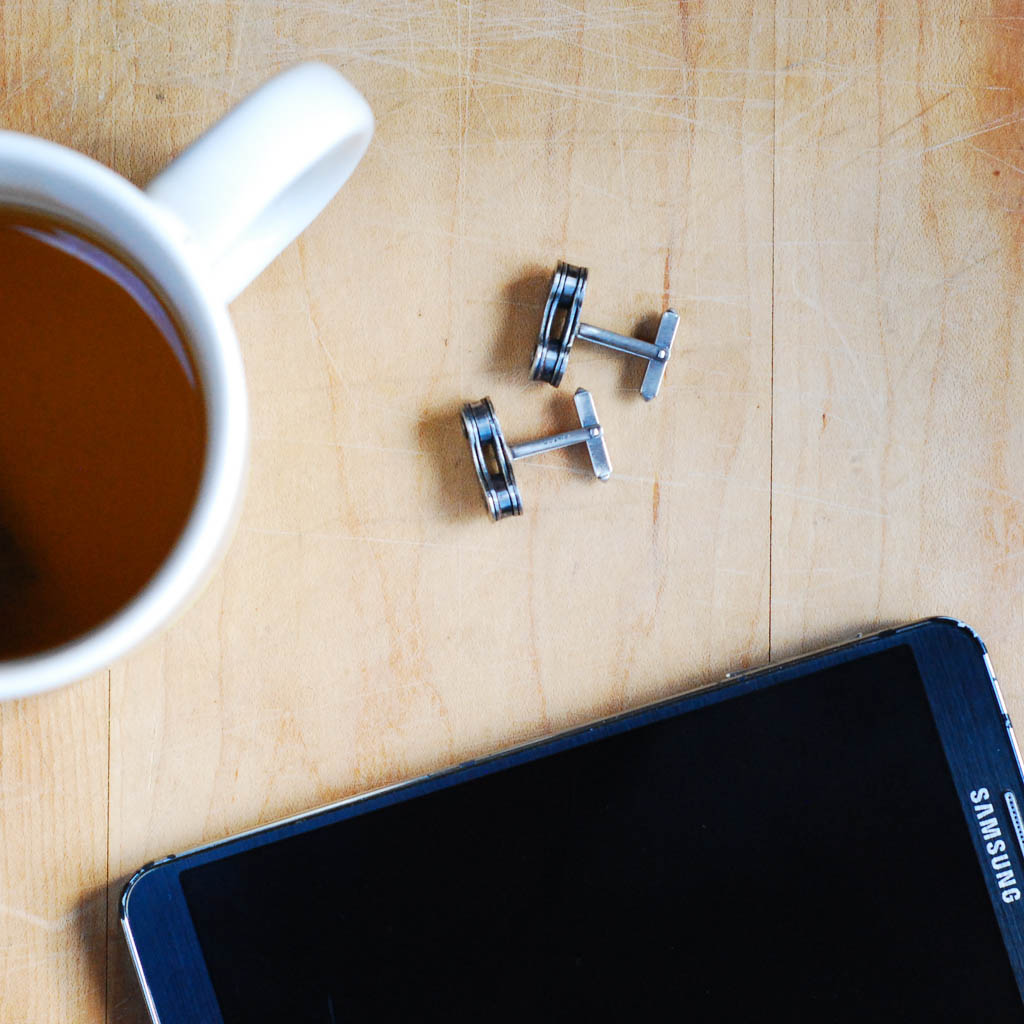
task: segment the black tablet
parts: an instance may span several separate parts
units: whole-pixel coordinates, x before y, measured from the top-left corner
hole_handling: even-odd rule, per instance
[[[360,797],[149,865],[132,878],[122,898],[122,921],[151,1013],[162,1024],[233,1022],[472,1021],[565,1019],[727,1021],[1020,1021],[1024,975],[1024,789],[1012,734],[982,642],[961,622],[935,619],[865,638],[444,772]]]

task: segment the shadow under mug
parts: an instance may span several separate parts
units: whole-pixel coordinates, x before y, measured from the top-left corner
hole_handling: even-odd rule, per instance
[[[154,282],[184,328],[201,379],[207,422],[207,444],[201,478],[191,514],[174,548],[141,591],[103,624],[64,645],[23,658],[0,661],[0,700],[23,697],[75,681],[112,663],[176,615],[200,589],[225,547],[240,508],[248,454],[247,400],[241,353],[225,306],[311,222],[351,174],[366,150],[373,132],[373,116],[364,98],[338,73],[322,63],[304,63],[285,71],[254,91],[141,190],[111,170],[74,150],[34,137],[0,130],[0,204],[38,210],[79,225],[135,261]]]

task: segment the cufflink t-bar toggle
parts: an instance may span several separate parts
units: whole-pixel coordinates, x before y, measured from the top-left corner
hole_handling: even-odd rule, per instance
[[[655,341],[651,343],[612,332],[581,322],[581,311],[588,275],[586,268],[559,262],[553,277],[543,316],[531,370],[531,379],[545,381],[556,387],[561,383],[573,344],[577,338],[608,348],[646,359],[648,366],[640,388],[642,397],[648,401],[657,396],[678,328],[678,314],[670,309],[662,313]]]
[[[612,470],[603,431],[591,395],[582,388],[576,391],[574,398],[581,426],[577,429],[513,445],[506,442],[490,398],[465,404],[461,413],[463,429],[471,450],[474,466],[488,511],[494,521],[522,513],[522,500],[513,469],[513,461],[577,444],[586,444],[596,477],[607,480]]]

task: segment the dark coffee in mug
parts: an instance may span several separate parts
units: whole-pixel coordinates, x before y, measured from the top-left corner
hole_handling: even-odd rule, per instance
[[[142,589],[171,551],[191,512],[203,468],[207,426],[199,377],[186,338],[158,294],[128,260],[72,225],[29,211],[0,207],[0,659],[33,654],[72,640],[111,617]]]

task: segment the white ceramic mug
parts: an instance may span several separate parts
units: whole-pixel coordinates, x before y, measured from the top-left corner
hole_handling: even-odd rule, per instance
[[[0,662],[0,700],[26,696],[82,678],[116,660],[175,615],[199,589],[226,544],[239,509],[247,461],[248,415],[242,360],[226,306],[313,219],[347,179],[367,148],[373,131],[373,116],[364,98],[334,70],[317,62],[286,70],[246,98],[142,190],[86,156],[45,140],[12,132],[0,132],[0,204],[37,209],[78,224],[136,262],[154,282],[183,325],[201,376],[207,419],[207,446],[202,474],[193,510],[174,549],[141,592],[104,623],[69,643],[32,656]]]

